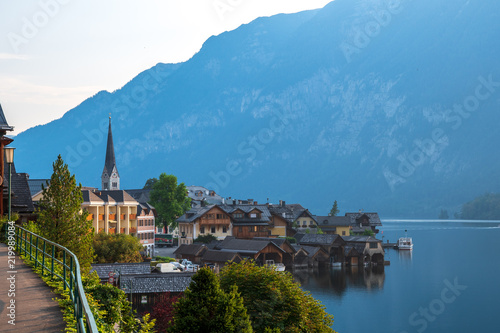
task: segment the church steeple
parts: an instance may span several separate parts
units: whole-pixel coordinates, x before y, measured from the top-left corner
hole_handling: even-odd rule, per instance
[[[112,134],[111,123],[111,115],[109,118],[109,124],[107,144],[106,152],[105,163],[103,171],[101,178],[102,184],[102,190],[120,190],[120,178],[117,170],[114,149]]]

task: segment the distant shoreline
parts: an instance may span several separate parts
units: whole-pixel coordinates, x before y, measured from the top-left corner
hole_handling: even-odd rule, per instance
[[[406,222],[430,222],[428,223],[435,222],[433,223],[437,222],[444,223],[442,222],[451,223],[500,223],[500,220],[473,220],[451,219],[403,219],[391,218],[389,219],[381,219],[382,224],[383,223],[387,223]]]

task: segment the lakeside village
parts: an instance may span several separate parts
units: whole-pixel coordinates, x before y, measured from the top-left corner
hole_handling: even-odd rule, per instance
[[[170,245],[174,239],[178,248],[174,251],[175,259],[196,267],[208,265],[217,271],[228,262],[239,262],[246,258],[252,259],[259,265],[269,265],[278,270],[313,269],[336,266],[367,267],[389,265],[384,259],[384,248],[395,244],[385,244],[375,237],[382,222],[377,213],[360,211],[338,216],[317,216],[299,204],[289,204],[281,200],[276,204],[260,204],[252,199],[242,200],[222,197],[212,190],[199,186],[187,186],[188,195],[191,199],[191,209],[177,219],[177,228],[170,230],[155,226],[156,210],[150,203],[150,189],[120,190],[120,179],[115,158],[110,116],[104,169],[101,176],[101,189],[82,187],[83,201],[82,208],[89,212],[88,219],[92,221],[96,233],[116,234],[121,233],[137,237],[142,245],[145,257],[155,257],[155,246]],[[156,295],[167,292],[182,293],[189,285],[193,272],[163,268],[161,263],[157,269],[152,269],[151,262],[136,263],[94,264],[93,268],[98,274],[102,283],[113,283],[130,295],[134,308],[141,312],[151,309],[156,301]],[[12,210],[19,215],[19,223],[35,220],[35,209],[42,195],[42,189],[51,179],[30,179],[26,173],[18,173],[11,160]],[[13,128],[8,125],[0,105],[1,157],[5,156],[3,148],[14,141],[4,135]],[[212,234],[217,240],[207,244],[194,243],[195,238]],[[5,176],[9,169],[3,160],[1,173]],[[4,205],[2,201],[1,211],[3,215]],[[7,188],[4,183],[0,187]]]

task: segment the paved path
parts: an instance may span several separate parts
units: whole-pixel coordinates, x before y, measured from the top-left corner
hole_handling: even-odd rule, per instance
[[[24,264],[18,256],[15,257],[15,265],[14,269],[9,267],[12,262],[9,262],[7,245],[0,243],[0,332],[60,332],[64,330],[65,324],[61,310],[57,302],[51,299],[56,296],[40,277],[32,271],[30,267]],[[15,300],[15,326],[10,324],[9,314],[12,310],[8,308],[11,300]],[[15,288],[15,295],[9,296],[9,290],[12,290],[11,286]],[[9,280],[10,276],[15,278],[10,281],[15,282],[15,286],[11,285]]]

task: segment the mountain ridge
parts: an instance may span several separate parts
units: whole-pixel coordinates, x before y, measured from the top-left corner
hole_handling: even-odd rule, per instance
[[[452,214],[465,202],[486,191],[497,192],[500,184],[496,176],[500,158],[492,155],[487,147],[500,138],[492,126],[498,119],[500,72],[498,64],[500,50],[495,45],[500,5],[465,1],[355,1],[337,0],[318,10],[260,18],[235,30],[209,38],[192,58],[180,64],[159,64],[143,72],[115,92],[99,92],[65,114],[61,119],[26,131],[15,137],[17,167],[37,178],[49,177],[51,164],[60,152],[81,183],[98,187],[104,161],[107,118],[111,112],[118,168],[124,188],[141,187],[147,179],[165,172],[177,175],[180,181],[211,187],[223,196],[300,202],[316,214],[327,213],[336,199],[341,210],[373,210],[387,217],[435,217],[443,207]],[[453,107],[473,97],[478,86],[490,95],[465,117]]]

